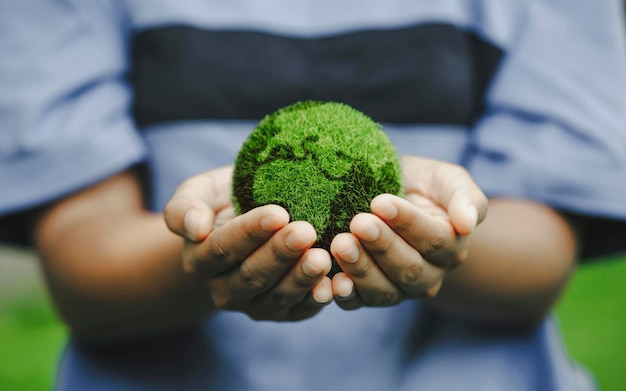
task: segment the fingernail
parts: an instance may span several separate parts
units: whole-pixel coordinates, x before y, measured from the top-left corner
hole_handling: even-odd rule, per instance
[[[333,298],[332,295],[323,295],[323,294],[316,291],[313,291],[312,295],[313,299],[316,303],[321,305],[325,305],[332,301]]]
[[[290,233],[285,240],[285,244],[290,250],[295,251],[300,251],[304,249],[308,243],[306,241],[302,241],[295,233]]]
[[[200,223],[202,218],[202,214],[198,210],[192,209],[185,213],[184,220],[184,224],[185,230],[187,234],[188,239],[195,241],[198,240],[198,235],[200,227]]]
[[[354,297],[355,293],[354,284],[352,280],[348,278],[344,278],[338,287],[336,287],[335,295],[338,300],[348,300]]]
[[[306,276],[311,277],[316,277],[320,275],[321,271],[315,268],[310,265],[310,262],[304,262],[302,265],[302,270]]]
[[[375,224],[376,223],[369,221],[361,233],[361,238],[367,241],[371,242],[377,240],[380,234],[380,232],[378,228]]]
[[[359,256],[359,252],[357,248],[354,244],[350,244],[347,248],[342,251],[341,250],[342,260],[345,262],[350,263],[354,263],[358,260]]]
[[[381,217],[386,220],[391,220],[395,218],[398,214],[398,209],[392,203],[387,201],[388,202],[383,202],[381,206],[380,204],[377,209],[377,214]]]
[[[275,231],[283,225],[283,221],[280,217],[273,214],[268,214],[264,216],[263,216],[260,223],[261,228],[269,232]]]

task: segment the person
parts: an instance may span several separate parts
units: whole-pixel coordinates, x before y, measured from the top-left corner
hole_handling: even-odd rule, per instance
[[[36,246],[55,305],[72,334],[59,365],[57,390],[116,389],[316,390],[321,389],[403,390],[586,390],[595,388],[592,378],[568,358],[549,313],[580,257],[622,249],[626,211],[624,119],[626,66],[619,1],[573,3],[562,0],[417,2],[413,1],[239,1],[5,1],[0,1],[0,139],[0,211],[4,235]],[[372,200],[371,212],[354,216],[349,231],[336,236],[329,251],[312,247],[315,234],[308,222],[289,221],[286,210],[270,204],[235,217],[230,200],[230,165],[240,145],[261,117],[280,107],[305,99],[342,101],[380,121],[403,157],[406,198],[381,195]],[[332,254],[344,271],[327,277]]]

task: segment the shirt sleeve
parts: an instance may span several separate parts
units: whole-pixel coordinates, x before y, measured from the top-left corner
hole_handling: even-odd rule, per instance
[[[131,90],[125,79],[128,65],[126,55],[126,24],[124,13],[112,2],[99,1],[22,0],[0,2],[0,215],[19,212],[48,202],[97,182],[141,161],[145,154],[145,147],[135,128],[130,114]]]
[[[466,163],[477,182],[489,196],[517,197],[535,200],[574,214],[594,219],[592,235],[587,235],[583,244],[585,256],[626,249],[626,66],[621,1],[573,2],[565,0],[532,0],[529,4],[525,18],[488,92],[485,115],[477,123],[473,133],[472,150]],[[604,237],[604,244],[590,243],[588,238]],[[601,235],[599,231],[608,226],[597,221],[611,222],[611,229]],[[606,243],[606,234],[614,236],[612,244]]]

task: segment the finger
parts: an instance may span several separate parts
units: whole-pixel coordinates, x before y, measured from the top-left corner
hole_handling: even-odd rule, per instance
[[[296,265],[288,271],[285,275],[273,288],[253,299],[249,306],[250,310],[249,314],[252,318],[259,319],[290,320],[299,320],[313,315],[319,311],[332,300],[332,289],[329,285],[330,281],[326,276],[331,267],[330,256],[326,250],[314,248],[305,252]]]
[[[290,311],[288,317],[289,320],[296,321],[306,319],[311,317],[318,313],[323,308],[331,302],[333,298],[332,283],[330,278],[326,276],[323,276],[322,280],[315,286],[309,295],[301,302],[295,305]]]
[[[484,219],[487,209],[487,198],[474,181],[468,171],[461,166],[437,161],[410,156],[403,159],[406,187],[407,193],[415,191],[431,199],[436,203],[440,205],[448,212],[453,226],[460,235],[468,235]]]
[[[410,297],[419,298],[431,298],[439,291],[444,274],[442,269],[426,261],[416,249],[406,242],[381,220],[370,214],[356,215],[350,226],[351,231],[359,240],[365,251],[376,260],[377,264],[390,281],[404,293]],[[389,302],[394,300],[399,301],[403,296],[396,293],[396,297],[388,297]]]
[[[371,211],[381,219],[399,236],[422,256],[432,262],[445,268],[453,268],[461,264],[467,255],[468,239],[464,236],[459,236],[448,220],[447,216],[443,213],[439,216],[429,211],[424,207],[417,207],[413,203],[399,197],[387,194],[383,194],[374,198],[371,204]]]
[[[481,200],[477,195],[475,200],[471,200],[468,196],[467,192],[463,190],[458,190],[453,194],[451,195],[447,208],[450,220],[456,231],[461,235],[467,236],[473,232],[476,226],[482,222],[486,216],[488,202],[484,194]]]
[[[349,276],[343,272],[338,272],[333,277],[331,282],[332,286],[332,290],[335,297],[335,301],[339,307],[345,310],[354,310],[362,307],[367,304],[361,299],[356,290],[354,283]]]
[[[312,290],[310,296],[314,303],[320,305],[324,305],[328,304],[332,301],[334,296],[332,288],[332,283],[330,278],[326,274],[322,279]]]
[[[200,273],[202,277],[209,278],[234,267],[240,263],[279,230],[287,225],[289,221],[289,215],[283,208],[276,205],[266,205],[252,210],[229,221],[223,226],[217,229],[203,242],[196,244],[187,244],[184,249],[182,257],[185,270]]]
[[[230,202],[230,180],[232,173],[232,167],[224,167],[190,178],[179,185],[164,209],[164,216],[166,224],[171,231],[191,241],[199,241],[204,239],[211,231],[216,212],[227,206]]]
[[[203,240],[208,236],[212,229],[215,216],[214,211],[206,204],[197,199],[183,195],[178,195],[169,201],[164,210],[164,216],[166,224],[171,231],[181,236],[187,240],[195,242]]]
[[[327,251],[317,248],[312,248],[303,255],[294,267],[292,267],[276,285],[276,286],[266,293],[258,297],[256,300],[258,304],[275,310],[287,310],[304,300],[307,295],[315,288],[330,270],[331,266],[331,261],[330,256]],[[332,291],[329,299],[323,289],[319,287],[317,298],[320,299],[319,303],[322,304],[332,300]]]
[[[402,296],[400,291],[381,269],[382,266],[375,254],[370,254],[361,247],[361,243],[352,234],[344,233],[337,236],[331,244],[331,251],[337,262],[343,271],[345,276],[348,276],[354,283],[359,297],[367,304],[373,306],[387,306],[395,304],[401,300]],[[344,291],[338,292],[338,302],[341,301],[345,304],[350,292]],[[341,287],[346,287],[346,284],[340,278]],[[356,216],[353,220],[357,220],[357,224],[360,219]],[[376,218],[372,215],[367,215],[373,218]],[[385,225],[381,221],[380,225]]]
[[[243,261],[238,269],[232,271],[230,279],[230,285],[239,291],[243,300],[257,296],[271,289],[294,265],[315,242],[317,235],[314,228],[308,222],[298,221],[289,224],[279,231]]]
[[[229,221],[234,219],[237,215],[233,206],[231,205],[221,210],[216,214],[213,225],[213,229],[216,229],[225,225]]]

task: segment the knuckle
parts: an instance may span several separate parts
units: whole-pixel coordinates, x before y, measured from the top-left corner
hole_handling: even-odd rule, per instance
[[[349,270],[344,270],[352,277],[358,279],[365,279],[370,273],[371,264],[368,262],[357,262],[356,264],[352,266]]]
[[[176,218],[180,213],[180,217],[189,209],[194,205],[194,200],[190,197],[185,195],[175,194],[172,199],[168,201],[164,208],[164,214],[169,217]]]
[[[398,218],[397,221],[394,221],[394,229],[396,230],[405,232],[413,230],[414,227],[416,222],[414,216],[415,218],[415,216],[409,213],[403,213],[405,214],[400,214],[401,218]]]
[[[173,232],[182,234],[184,230],[184,216],[185,212],[190,208],[188,206],[189,202],[185,199],[171,199],[165,206],[163,210],[164,219],[168,228]]]
[[[241,227],[242,230],[247,241],[253,242],[257,242],[266,239],[262,231],[259,230],[256,224],[256,221],[245,220]]]
[[[230,264],[232,260],[229,252],[225,248],[221,241],[213,237],[211,244],[208,249],[208,254],[207,254],[209,258],[218,262],[223,262],[225,261]]]
[[[392,249],[393,242],[391,237],[382,237],[372,246],[368,246],[367,251],[375,257],[383,257],[390,253],[391,247]]]
[[[308,290],[312,288],[313,287],[313,283],[312,279],[307,276],[303,274],[297,273],[293,278],[293,284],[294,284],[296,288],[303,290]]]
[[[407,267],[403,269],[399,276],[400,284],[404,286],[414,286],[418,284],[423,274],[423,264],[416,262]]]
[[[277,262],[282,265],[287,264],[291,264],[294,260],[295,258],[287,254],[280,248],[272,244],[271,249],[272,255]]]
[[[264,280],[252,267],[248,266],[248,263],[243,263],[241,266],[239,271],[242,282],[247,289],[254,291],[260,291],[266,288],[266,283]]]
[[[426,247],[426,252],[431,253],[442,250],[445,246],[446,245],[446,241],[444,235],[440,233],[437,233],[427,242]]]
[[[427,258],[429,262],[438,266],[446,269],[451,270],[459,266],[461,262],[459,253],[458,249],[445,247],[435,252],[435,251],[428,254]]]
[[[390,306],[396,304],[398,301],[398,296],[395,291],[383,290],[379,290],[367,296],[367,303],[373,306]]]

